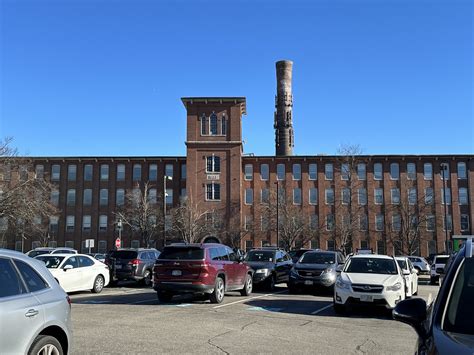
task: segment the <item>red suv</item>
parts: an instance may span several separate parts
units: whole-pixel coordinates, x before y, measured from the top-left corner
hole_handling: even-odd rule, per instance
[[[153,280],[153,287],[157,293],[158,299],[162,302],[169,302],[174,295],[187,293],[208,294],[212,303],[222,303],[225,291],[239,291],[244,297],[252,292],[252,269],[244,263],[242,258],[230,248],[224,245],[208,243],[210,244],[175,244],[165,247],[154,265]]]

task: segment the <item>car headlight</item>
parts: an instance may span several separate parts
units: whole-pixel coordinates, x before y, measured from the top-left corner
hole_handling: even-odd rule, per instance
[[[386,287],[387,291],[397,291],[401,289],[402,285],[400,282],[398,282],[391,286],[388,286]]]
[[[268,269],[257,269],[255,272],[255,274],[263,274],[264,276],[268,276],[270,274],[270,270]]]
[[[336,282],[336,287],[343,289],[350,289],[350,283],[346,282],[345,282],[340,278],[338,278]]]

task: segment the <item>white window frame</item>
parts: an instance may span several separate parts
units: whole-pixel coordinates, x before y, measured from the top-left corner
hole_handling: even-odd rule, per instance
[[[367,205],[368,201],[367,189],[365,188],[359,188],[357,192],[358,192],[358,204],[363,206]],[[361,196],[364,196],[365,200],[363,201],[361,201]],[[364,193],[361,195],[362,191]]]
[[[285,164],[281,163],[280,163],[278,164],[277,165],[277,180],[280,181],[284,181],[286,176],[286,168]],[[283,167],[283,176],[281,179],[280,172],[280,168]]]
[[[92,220],[91,215],[85,215],[83,216],[82,231],[86,232],[90,232],[91,230],[92,224]]]
[[[308,166],[308,180],[314,181],[317,180],[318,175],[318,171],[317,164],[315,163],[310,163]],[[311,176],[314,175],[314,177]]]
[[[416,163],[407,163],[407,180],[409,180],[413,181],[417,179],[417,174]],[[414,171],[411,172],[409,167],[414,167]],[[414,175],[414,176],[412,175],[413,173]]]
[[[468,205],[469,203],[468,193],[468,189],[464,187],[460,187],[458,192],[459,196],[459,205]]]
[[[253,189],[251,188],[246,188],[244,191],[244,204],[247,205],[253,205]],[[249,199],[249,196],[251,201],[249,203],[248,197]]]
[[[293,204],[296,205],[301,205],[302,203],[302,189],[298,187],[294,188],[293,189]],[[297,193],[299,190],[299,198],[300,202],[296,201]]]
[[[391,204],[395,205],[399,205],[400,204],[401,196],[400,189],[398,188],[391,188],[390,193],[391,191]],[[395,201],[394,196],[396,192],[398,195],[398,201]]]
[[[119,164],[117,165],[116,174],[116,181],[125,181],[126,177],[126,168],[125,164]]]
[[[125,205],[125,190],[123,189],[117,189],[116,192],[116,204],[117,206],[121,206]],[[119,195],[122,195],[123,197],[119,199]],[[119,203],[120,202],[122,203]]]
[[[332,163],[326,163],[324,172],[325,180],[330,181],[334,180],[334,167]],[[330,175],[329,177],[327,176]]]
[[[108,181],[109,179],[109,168],[110,170],[109,164],[101,164],[100,169],[100,180],[103,181]]]
[[[269,179],[270,174],[270,170],[269,164],[265,163],[262,163],[260,166],[260,179],[263,181],[268,181]]]
[[[417,188],[415,187],[411,187],[409,188],[408,189],[407,197],[408,199],[408,204],[412,206],[417,204]],[[414,195],[414,200],[413,200],[410,198]],[[413,193],[414,190],[414,194]]]
[[[457,176],[459,180],[462,180],[467,179],[467,164],[464,162],[458,162],[457,165]],[[458,172],[463,171],[463,175],[458,174],[460,173]],[[463,166],[463,167],[461,170],[460,167]]]
[[[367,170],[366,163],[358,163],[357,166],[357,174],[358,180],[363,181],[365,181],[367,178]]]
[[[341,180],[346,181],[348,181],[350,177],[350,168],[348,163],[342,163],[341,165],[341,169],[340,176]]]
[[[426,220],[426,231],[432,232],[435,231],[436,225],[436,220],[435,215],[427,215]],[[432,222],[430,222],[431,220]],[[432,223],[432,225],[430,224]]]
[[[433,164],[431,163],[424,163],[423,168],[423,174],[424,180],[432,180],[433,178]]]
[[[221,188],[221,184],[216,182],[213,182],[205,184],[205,199],[206,201],[215,202],[221,201],[221,196],[222,192]],[[209,185],[211,185],[211,198],[208,198],[207,190]],[[215,185],[216,187],[218,185],[219,187],[219,198],[217,198],[215,197],[216,193]]]
[[[373,179],[378,181],[382,181],[383,179],[383,164],[381,163],[374,163],[373,166],[374,176],[373,174]],[[380,166],[380,177],[378,177],[378,169]]]
[[[344,205],[348,205],[350,203],[351,199],[351,190],[349,188],[345,187],[341,189],[341,204]],[[348,199],[345,199],[346,192],[348,195]]]
[[[396,181],[400,179],[400,164],[395,162],[394,162],[390,164],[390,180]],[[395,174],[394,173],[394,169],[396,166],[397,172],[396,170],[397,174]],[[397,176],[395,177],[394,175],[395,175]]]
[[[318,188],[314,187],[311,187],[308,192],[308,196],[309,204],[312,205],[317,205],[318,203]],[[314,193],[314,199],[311,198],[312,196],[311,192],[313,191]]]
[[[447,199],[446,203],[447,205],[451,205],[452,204],[452,200],[451,189],[450,187],[446,187],[446,195]],[[445,203],[444,198],[444,188],[441,188],[441,204],[444,205]]]
[[[374,204],[377,205],[382,205],[384,201],[384,193],[383,188],[375,188],[374,191]],[[376,199],[380,196],[382,201],[378,202],[378,199]],[[381,195],[377,194],[377,192],[381,192]]]
[[[384,225],[384,215],[382,214],[376,214],[375,217],[375,230],[379,232],[384,231],[385,226]],[[379,220],[380,219],[381,223],[381,228],[379,228],[379,223],[378,225]],[[381,218],[379,218],[380,216]]]
[[[292,179],[295,181],[300,181],[301,179],[302,172],[301,169],[301,164],[299,163],[294,163],[292,166]]]
[[[460,230],[463,231],[468,231],[470,230],[470,226],[469,215],[467,214],[461,214],[460,219]],[[467,227],[468,228],[463,228],[463,223],[462,221],[464,217],[466,219]]]
[[[432,205],[434,202],[434,189],[431,187],[426,187],[424,190],[424,200],[426,205]],[[432,191],[431,192],[430,196],[431,195],[430,199],[426,198],[430,195],[426,192],[428,191]]]
[[[206,173],[215,174],[220,174],[221,170],[221,161],[220,157],[214,154],[211,155],[206,157],[205,162],[206,160]],[[211,169],[210,171],[209,169],[209,164]],[[210,161],[210,165],[209,163]]]
[[[325,204],[328,205],[334,205],[335,202],[334,189],[330,188],[326,188],[325,191]],[[328,193],[329,193],[332,192],[332,202],[328,202]]]
[[[75,216],[73,215],[67,215],[66,218],[66,232],[73,232],[75,229]]]
[[[108,216],[106,215],[99,215],[99,232],[103,232],[107,231],[108,221]],[[104,223],[104,219],[105,217],[105,221]]]
[[[252,181],[253,179],[253,164],[245,164],[244,169],[244,180],[247,181]]]

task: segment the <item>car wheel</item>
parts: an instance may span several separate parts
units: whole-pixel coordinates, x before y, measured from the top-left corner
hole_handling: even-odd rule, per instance
[[[247,274],[244,287],[240,292],[242,296],[249,296],[252,292],[253,284],[252,275],[248,274]]]
[[[216,279],[214,291],[210,294],[210,299],[211,303],[220,303],[223,301],[224,297],[225,286],[224,281],[221,277],[217,277]]]
[[[276,282],[275,277],[275,275],[271,275],[273,276],[269,277],[267,286],[268,286],[268,290],[270,291],[274,291]]]
[[[151,284],[151,280],[152,274],[150,271],[151,270],[146,270],[144,274],[144,278],[142,280],[143,285],[147,286],[148,288]]]
[[[347,312],[347,310],[345,306],[341,304],[336,304],[338,303],[333,302],[333,307],[336,314],[341,315],[346,314]]]
[[[32,355],[41,355],[45,354],[58,355],[63,355],[63,350],[61,345],[59,341],[55,338],[51,336],[45,335],[39,335],[33,342],[31,347],[27,354]]]
[[[174,295],[170,293],[165,291],[157,291],[157,296],[159,301],[163,303],[166,303],[171,301],[173,296]]]
[[[104,286],[104,280],[103,276],[99,275],[95,278],[92,291],[94,293],[99,293],[103,290]]]

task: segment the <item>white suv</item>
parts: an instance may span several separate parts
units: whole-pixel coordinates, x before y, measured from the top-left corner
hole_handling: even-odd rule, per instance
[[[354,255],[346,262],[337,279],[334,289],[334,298],[333,303],[336,313],[341,313],[345,311],[352,305],[362,304],[383,306],[389,309],[395,308],[396,304],[405,298],[405,282],[401,271],[397,263],[394,258],[384,255]]]
[[[431,266],[430,277],[430,284],[435,284],[439,282],[440,278],[440,273],[443,272],[447,262],[449,258],[449,255],[436,255],[433,260],[433,262]]]

